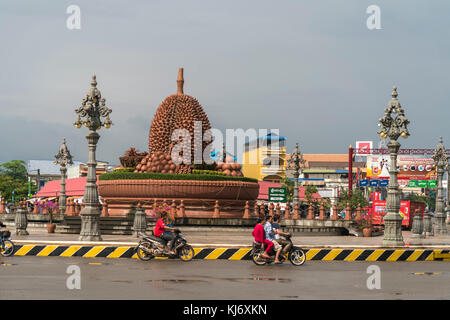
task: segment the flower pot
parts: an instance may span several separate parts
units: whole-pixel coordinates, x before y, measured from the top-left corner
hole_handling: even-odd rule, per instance
[[[372,232],[372,228],[364,228],[363,231],[363,236],[366,237],[371,237]]]
[[[53,223],[51,224],[47,224],[46,226],[48,233],[54,233],[56,226],[57,225]]]

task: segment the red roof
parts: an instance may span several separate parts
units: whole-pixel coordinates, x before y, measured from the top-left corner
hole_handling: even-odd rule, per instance
[[[79,178],[66,179],[66,185],[65,187],[67,196],[83,196],[84,194],[86,182],[86,177],[81,177]],[[34,197],[52,197],[60,195],[60,188],[61,180],[54,180],[46,183],[42,189]],[[98,179],[97,182],[98,185]]]
[[[271,182],[263,181],[259,181],[259,191],[258,200],[268,200],[269,187],[280,187],[283,185],[280,183]],[[306,187],[299,186],[299,200],[302,201],[306,201],[305,193],[306,189]],[[321,197],[319,193],[316,193],[312,194],[312,200],[321,199]]]

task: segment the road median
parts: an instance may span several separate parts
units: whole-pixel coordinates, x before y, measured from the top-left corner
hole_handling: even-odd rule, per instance
[[[309,245],[301,247],[305,250],[307,260],[312,261],[341,261],[345,262],[360,261],[379,261],[398,262],[402,261],[406,262],[419,261],[450,261],[450,251],[447,246],[408,247],[394,248],[385,248],[377,246],[342,246],[337,245],[333,246],[313,246]],[[33,243],[29,241],[16,241],[15,256],[63,257],[106,258],[137,258],[135,250],[136,243],[121,243],[115,242],[93,243],[77,241],[66,242],[44,241]],[[229,260],[234,261],[250,259],[250,246],[236,244],[232,245],[220,244],[222,245],[193,244],[195,254],[194,259],[199,260]]]

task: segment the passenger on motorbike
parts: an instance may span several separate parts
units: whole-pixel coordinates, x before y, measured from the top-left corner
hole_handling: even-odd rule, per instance
[[[267,247],[263,253],[260,255],[264,258],[268,259],[270,258],[268,254],[268,252],[272,249],[273,245],[274,244],[270,241],[264,238],[264,228],[263,226],[265,222],[265,218],[264,217],[260,217],[259,219],[258,217],[257,223],[252,233],[254,237],[254,241],[258,243],[261,243],[261,249],[264,250],[264,245],[267,245]]]
[[[163,211],[159,214],[161,214],[161,218],[157,220],[157,222],[154,229],[154,234],[156,237],[160,237],[161,239],[165,240],[166,243],[166,247],[167,251],[171,254],[175,254],[174,250],[173,250],[176,237],[172,232],[175,232],[177,229],[170,227],[167,226],[168,221],[167,218],[168,213],[165,211]],[[169,248],[167,248],[167,244],[170,240],[170,244]],[[167,231],[171,233],[167,233],[164,231]]]
[[[1,230],[2,228],[6,228],[6,227],[0,220],[0,240],[1,250],[5,250],[4,249],[3,234],[2,236],[3,231]],[[0,265],[4,263],[2,262],[4,261],[0,260]]]
[[[287,232],[287,233],[281,231],[279,224],[280,219],[280,215],[275,215],[273,219],[273,221],[272,225],[274,232],[275,236],[275,241],[279,243],[282,247],[282,251],[281,252],[282,254],[286,254],[290,249],[292,245],[292,242],[283,239],[279,236],[291,236],[291,233]]]
[[[275,236],[274,231],[272,225],[273,220],[273,216],[266,216],[266,223],[264,224],[265,238],[273,243],[274,247],[274,251],[276,251],[276,254],[274,262],[275,264],[279,264],[283,263],[279,260],[279,256],[281,252],[282,248],[282,246],[276,241],[275,240]]]

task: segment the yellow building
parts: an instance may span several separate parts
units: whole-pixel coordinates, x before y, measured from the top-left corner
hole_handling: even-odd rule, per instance
[[[244,153],[242,159],[242,171],[244,176],[254,178],[263,181],[267,181],[278,182],[287,175],[285,174],[286,162],[286,138],[270,133],[269,134],[252,141],[247,142],[244,146]]]

